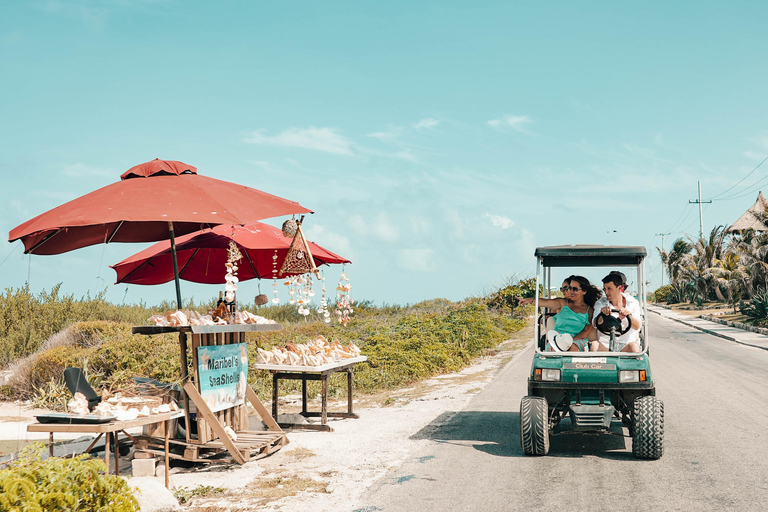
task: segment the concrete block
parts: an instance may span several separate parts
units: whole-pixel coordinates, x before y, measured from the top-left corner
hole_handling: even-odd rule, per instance
[[[155,469],[156,461],[153,457],[152,459],[134,459],[132,462],[132,475],[135,477],[155,476]]]

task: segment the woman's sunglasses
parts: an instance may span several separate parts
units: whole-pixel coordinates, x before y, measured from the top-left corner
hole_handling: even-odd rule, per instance
[[[562,287],[561,290],[563,292],[573,291],[574,292],[581,291],[582,289],[578,287]]]

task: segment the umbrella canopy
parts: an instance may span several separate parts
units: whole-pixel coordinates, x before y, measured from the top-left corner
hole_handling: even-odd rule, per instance
[[[121,175],[121,180],[52,209],[14,228],[9,234],[9,241],[23,240],[26,253],[53,255],[101,243],[120,242],[147,242],[170,239],[173,251],[175,235],[191,233],[205,227],[221,224],[243,224],[270,217],[312,212],[299,204],[252,188],[198,175],[196,168],[180,162],[155,159],[132,168]],[[178,307],[181,308],[181,295],[177,277],[176,290]]]
[[[9,234],[9,242],[21,239],[27,253],[53,255],[101,243],[120,242],[148,242],[169,239],[169,222],[177,236],[197,231],[205,227],[221,224],[243,224],[266,218],[292,214],[312,213],[298,203],[245,186],[199,175],[196,168],[180,162],[156,159],[132,168],[123,174],[120,181],[97,190],[52,209],[14,228]]]
[[[272,268],[281,269],[293,238],[285,237],[280,229],[258,222],[242,225],[222,225],[176,238],[176,246],[180,278],[192,282],[210,284],[220,284],[225,282],[229,243],[233,239],[244,257],[239,263],[237,276],[240,281],[256,278],[273,278]],[[112,266],[117,274],[116,284],[123,283],[150,285],[166,283],[174,278],[170,241],[162,241]],[[312,242],[307,242],[316,265],[350,263],[350,261]],[[272,260],[276,252],[278,260]]]

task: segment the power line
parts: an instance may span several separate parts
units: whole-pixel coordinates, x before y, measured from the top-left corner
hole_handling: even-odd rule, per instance
[[[684,213],[690,208],[690,204],[686,204],[681,213],[673,225],[669,230],[670,231],[674,232],[674,228],[678,225],[678,223],[683,216]]]
[[[722,195],[736,187],[752,174],[759,168],[767,161],[768,161],[768,157],[767,157],[759,163],[753,170],[735,184],[712,198],[714,200],[726,200],[729,198],[725,198],[717,199]]]

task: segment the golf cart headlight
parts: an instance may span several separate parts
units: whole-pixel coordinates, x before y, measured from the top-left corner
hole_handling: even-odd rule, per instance
[[[535,368],[535,380],[550,381],[561,381],[561,370],[559,369]]]
[[[635,370],[620,370],[618,377],[619,383],[639,382],[645,379],[645,372],[643,371],[642,379],[641,378],[641,371]]]

